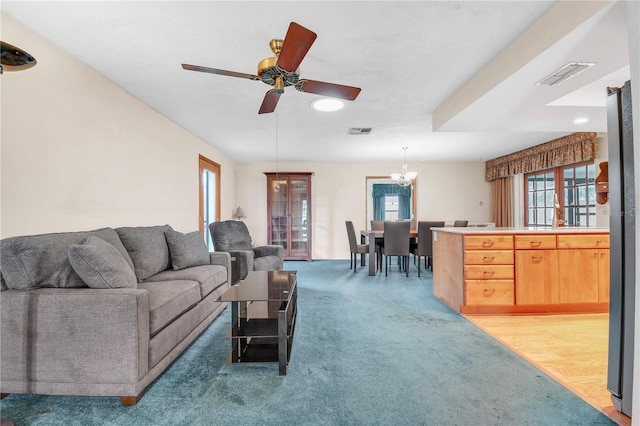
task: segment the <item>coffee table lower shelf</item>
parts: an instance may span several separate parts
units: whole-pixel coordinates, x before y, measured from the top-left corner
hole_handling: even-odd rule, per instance
[[[280,362],[279,355],[278,338],[261,338],[259,339],[252,339],[244,348],[241,353],[237,356],[237,360],[234,361],[234,354],[236,353],[237,347],[229,354],[226,361],[228,364],[235,363],[254,363],[271,362],[276,363]],[[292,339],[287,339],[286,358],[287,365],[290,359],[292,344]]]

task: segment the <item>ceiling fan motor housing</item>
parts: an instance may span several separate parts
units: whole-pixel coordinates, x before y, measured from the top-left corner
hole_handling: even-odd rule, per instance
[[[283,87],[294,85],[298,82],[300,75],[299,69],[293,72],[289,72],[281,68],[276,65],[283,42],[283,40],[274,39],[270,41],[270,46],[273,52],[276,56],[263,59],[258,65],[257,73],[263,83],[276,87],[276,90],[283,90]],[[282,76],[282,87],[277,87],[281,85],[277,78]]]

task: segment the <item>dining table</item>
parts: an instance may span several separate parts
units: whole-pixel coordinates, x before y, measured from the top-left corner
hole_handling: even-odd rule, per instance
[[[376,273],[376,255],[375,244],[376,238],[384,238],[384,230],[368,230],[361,230],[361,244],[366,244],[368,240],[369,249],[368,253],[369,259],[369,270],[368,275],[373,277]],[[413,239],[417,238],[418,234],[417,230],[413,229],[410,232],[410,238]],[[361,257],[361,265],[365,267],[365,256],[364,253]]]

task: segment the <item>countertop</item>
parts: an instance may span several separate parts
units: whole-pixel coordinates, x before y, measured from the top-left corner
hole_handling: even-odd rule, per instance
[[[609,233],[609,228],[607,228],[561,226],[556,228],[548,227],[510,227],[506,228],[472,227],[449,227],[431,228],[432,231],[468,235],[507,234],[567,234],[590,233]]]

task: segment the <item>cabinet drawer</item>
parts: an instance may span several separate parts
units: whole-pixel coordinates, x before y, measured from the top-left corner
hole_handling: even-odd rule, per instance
[[[515,249],[556,249],[556,235],[515,235]]]
[[[464,248],[468,250],[490,250],[513,249],[513,235],[488,235],[480,236],[476,235],[472,236],[468,235],[464,237]]]
[[[514,305],[514,280],[465,280],[466,293],[465,291],[466,299],[465,305]]]
[[[557,235],[557,244],[559,249],[588,248],[609,248],[609,235],[605,234],[594,234],[590,235]]]
[[[464,257],[464,263],[470,265],[497,264],[514,264],[513,251],[511,250],[465,250]]]
[[[502,279],[514,279],[514,269],[513,265],[464,265],[464,278],[467,279],[483,280]]]

